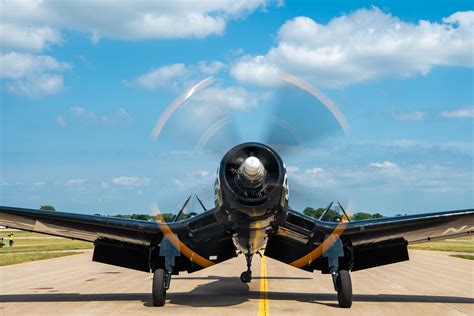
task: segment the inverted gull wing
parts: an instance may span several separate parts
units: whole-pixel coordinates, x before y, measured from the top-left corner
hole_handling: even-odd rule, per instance
[[[144,271],[152,270],[154,264],[161,264],[168,253],[161,250],[164,240],[171,240],[171,248],[175,247],[179,251],[175,251],[177,269],[182,270],[195,271],[223,261],[235,256],[235,249],[229,232],[217,222],[213,210],[201,214],[181,222],[169,223],[160,223],[137,220],[61,212],[53,212],[0,206],[0,224],[7,227],[93,242],[95,246],[93,261],[101,262]]]
[[[324,242],[329,236],[338,236],[344,246],[344,257],[339,261],[353,270],[358,270],[401,261],[408,260],[407,245],[417,243],[466,235],[474,233],[474,209],[393,217],[360,221],[342,222],[337,223],[320,221],[304,215],[295,211],[290,211],[286,222],[282,224],[278,231],[269,237],[265,255],[306,270],[325,270],[326,263],[324,253],[332,247]]]
[[[99,239],[108,239],[135,244],[144,245],[148,245],[150,241],[153,237],[162,233],[162,224],[153,222],[101,216],[79,214],[62,212],[56,212],[7,207],[0,206],[0,225],[12,228],[48,234],[58,236],[93,242]],[[178,227],[173,230],[179,230]]]

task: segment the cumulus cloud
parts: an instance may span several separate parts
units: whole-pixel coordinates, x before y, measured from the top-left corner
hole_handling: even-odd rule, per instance
[[[195,95],[193,98],[193,110],[195,115],[202,117],[208,117],[220,115],[227,111],[245,111],[255,107],[258,103],[260,96],[255,93],[249,92],[245,88],[233,86],[227,87],[219,87],[217,86],[208,88]]]
[[[7,1],[2,1],[2,18],[1,27],[3,44],[8,47],[35,50],[41,49],[49,43],[60,43],[60,36],[59,31],[65,29],[88,33],[92,41],[96,42],[104,37],[122,39],[202,38],[211,35],[219,35],[224,33],[228,20],[242,18],[258,9],[263,9],[271,2],[266,0],[256,0],[248,1],[244,0],[234,1],[230,0],[190,2],[184,0],[166,1],[137,1],[127,0],[114,3],[105,0],[93,1],[88,0],[79,2],[69,1]]]
[[[53,44],[59,44],[63,41],[60,32],[49,27],[41,26],[34,28],[25,24],[23,25],[11,23],[4,23],[0,22],[0,35],[2,39],[1,46],[3,48],[8,48],[17,51],[30,51],[39,52]]]
[[[441,116],[447,118],[474,118],[474,107],[470,106],[472,107],[465,107],[456,109],[449,111],[444,111],[440,113]]]
[[[165,87],[169,85],[175,86],[180,81],[186,76],[187,76],[189,72],[184,64],[178,63],[179,64],[166,65],[152,70],[147,73],[142,75],[131,81],[124,81],[125,85],[131,86],[135,86],[146,89],[154,89],[158,87]]]
[[[125,122],[128,122],[132,120],[132,118],[125,109],[119,108],[115,113],[108,115],[100,114],[90,111],[83,107],[79,106],[70,107],[70,111],[74,118],[80,121],[88,123],[94,123],[113,124]]]
[[[208,171],[199,170],[197,171],[192,172],[192,175],[197,175],[203,177],[208,177],[210,175],[209,171]]]
[[[324,169],[320,167],[312,167],[314,168],[306,169],[303,173],[295,172],[291,172],[292,179],[298,183],[302,184],[306,187],[313,188],[325,188],[333,186],[336,184],[336,180],[329,172]],[[295,168],[299,170],[298,166]]]
[[[388,161],[384,161],[382,162],[373,162],[369,164],[369,166],[381,169],[385,169],[390,170],[399,168],[399,166],[395,163]]]
[[[148,185],[151,181],[149,178],[143,177],[144,178],[129,176],[121,176],[116,178],[112,179],[112,183],[118,186],[135,187]]]
[[[375,79],[389,77],[408,77],[416,75],[426,75],[434,66],[455,66],[472,67],[474,63],[472,52],[473,42],[472,29],[474,22],[474,11],[458,12],[438,22],[422,20],[416,23],[406,22],[373,6],[371,9],[361,9],[346,15],[334,18],[326,24],[321,24],[308,17],[297,17],[286,22],[278,31],[277,44],[264,55],[254,56],[245,56],[233,65],[230,72],[237,80],[262,85],[270,85],[275,83],[275,76],[283,72],[297,75],[324,86],[333,87],[340,87]]]
[[[50,56],[34,56],[34,55],[11,52],[0,55],[0,78],[6,80],[6,89],[10,92],[14,94],[30,97],[39,97],[59,93],[63,88],[63,77],[62,73],[67,70],[71,69],[72,65],[66,62],[61,62]]]
[[[76,178],[75,179],[71,179],[66,182],[66,185],[79,185],[84,184],[88,181],[86,179]]]
[[[150,71],[131,80],[126,80],[123,82],[126,86],[133,87],[137,87],[149,90],[165,87],[173,87],[181,89],[186,85],[188,85],[193,81],[204,76],[214,75],[226,67],[226,65],[219,61],[213,61],[209,62],[205,61],[201,61],[196,64],[186,65],[182,63],[171,64],[152,69]]]
[[[299,167],[288,165],[286,168],[288,173],[294,173],[299,171],[300,169]]]

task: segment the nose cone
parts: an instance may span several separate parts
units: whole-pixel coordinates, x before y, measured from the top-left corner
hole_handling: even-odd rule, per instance
[[[252,156],[247,158],[246,158],[241,167],[241,169],[242,173],[247,180],[251,181],[255,181],[260,179],[264,176],[264,172],[265,170],[263,165],[259,159],[256,157]]]

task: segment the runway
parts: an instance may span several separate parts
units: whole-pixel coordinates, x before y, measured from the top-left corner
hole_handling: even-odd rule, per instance
[[[311,274],[267,258],[264,265],[259,257],[254,258],[253,270],[254,280],[249,284],[240,283],[239,276],[245,265],[244,257],[240,257],[189,275],[184,273],[173,278],[168,293],[166,306],[157,308],[151,306],[151,274],[91,262],[92,251],[78,255],[10,266],[0,268],[0,315],[152,315],[340,315],[474,315],[474,264],[471,260],[449,257],[447,253],[410,250],[411,261],[352,273],[354,300],[351,310],[337,308],[337,300],[330,276],[317,273]]]

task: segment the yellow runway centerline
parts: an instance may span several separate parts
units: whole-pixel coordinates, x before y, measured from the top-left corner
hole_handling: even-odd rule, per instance
[[[266,257],[262,256],[261,270],[260,281],[260,294],[259,307],[259,311],[258,315],[260,316],[264,316],[269,315],[269,309],[267,293],[268,291],[267,275],[266,264]]]

